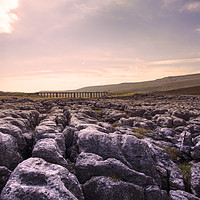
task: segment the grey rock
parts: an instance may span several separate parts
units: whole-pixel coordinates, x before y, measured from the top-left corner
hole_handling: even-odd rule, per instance
[[[131,118],[135,121],[133,121],[133,126],[146,129],[153,130],[156,128],[156,124],[150,120],[148,120],[143,118],[137,117]]]
[[[65,143],[67,147],[67,148],[71,146],[72,146],[73,141],[74,137],[74,133],[77,129],[74,127],[66,126],[63,132],[63,134],[65,138]]]
[[[11,124],[18,127],[19,128],[21,128],[19,129],[23,131],[21,132],[26,132],[28,128],[29,125],[30,127],[30,125],[27,119],[18,118],[8,117],[4,117],[6,118],[2,118],[7,122],[11,122],[9,123]]]
[[[185,131],[181,134],[180,139],[181,142],[180,147],[180,151],[186,153],[188,155],[190,155],[191,149],[191,148],[193,145],[192,138],[192,134],[189,132]]]
[[[40,127],[40,125],[36,127],[33,137],[34,141],[35,144],[38,140],[47,138],[51,138],[55,139],[59,147],[62,152],[63,156],[65,154],[66,148],[65,143],[65,139],[64,135],[53,128],[45,125],[46,126],[41,125]]]
[[[177,110],[173,112],[173,114],[175,117],[183,119],[187,121],[192,117],[196,117],[196,114],[194,112],[186,110]]]
[[[18,146],[15,138],[10,135],[6,134],[4,134],[0,132],[0,164],[7,167],[8,169],[12,170],[23,160],[21,155],[19,154],[18,150]]]
[[[176,133],[173,129],[165,128],[161,128],[160,130],[159,128],[159,133],[164,137],[169,136],[173,137]]]
[[[161,189],[157,186],[150,186],[146,188],[145,191],[145,200],[162,200],[160,199],[165,200],[171,200],[168,194],[167,195],[167,191],[163,190],[159,190]]]
[[[43,159],[47,161],[48,162],[61,165],[66,168],[69,168],[69,164],[65,158],[62,156],[64,156],[57,143],[54,139],[50,138],[45,138],[40,140],[36,143],[32,152],[32,157],[38,157]]]
[[[154,115],[160,114],[164,114],[169,111],[166,109],[159,108],[161,109],[156,109],[152,111],[153,116]]]
[[[21,129],[16,126],[13,125],[9,123],[3,123],[5,124],[1,124],[0,127],[0,132],[11,135],[12,136],[15,138],[18,145],[19,151],[21,153],[23,152],[27,145],[24,137],[22,133]]]
[[[97,128],[98,130],[103,132],[106,133],[113,133],[115,130],[115,128],[110,124],[106,122],[98,122],[97,124]]]
[[[8,180],[10,176],[11,172],[8,168],[4,166],[0,166],[0,194],[2,190]]]
[[[195,137],[193,140],[192,140],[194,145],[196,145],[199,141],[200,143],[200,136]]]
[[[166,127],[170,128],[173,127],[173,121],[172,117],[164,116],[157,115],[153,117],[153,119],[156,123],[158,126],[162,127]]]
[[[126,110],[130,116],[135,117],[142,117],[143,115],[146,111],[145,109],[141,108],[129,108]]]
[[[87,182],[83,185],[83,190],[85,198],[85,199],[90,200],[103,200],[101,199],[108,200],[116,200],[120,199],[133,200],[145,200],[144,189],[131,183],[127,183],[114,178],[106,177],[93,177],[92,179]]]
[[[97,113],[91,109],[87,108],[83,108],[78,111],[81,112],[89,116],[90,117],[95,118],[96,120],[97,116]]]
[[[151,150],[146,143],[130,135],[121,135],[112,133],[108,134],[100,132],[92,127],[88,127],[80,131],[75,132],[75,137],[73,145],[74,149],[74,153],[73,157],[78,157],[77,153],[85,152],[89,153],[93,153],[99,155],[104,159],[111,158],[115,158],[123,163],[132,169],[144,173],[144,174],[153,178],[159,182],[159,177],[155,169],[156,164],[152,155]]]
[[[186,131],[186,127],[184,126],[178,126],[180,127],[176,127],[175,130],[176,132],[181,133],[184,131]]]
[[[72,174],[65,168],[59,165],[51,164],[47,162],[40,158],[30,158],[24,161],[18,165],[11,175],[6,185],[3,189],[1,195],[1,200],[18,200],[25,199],[34,200],[38,199],[49,200],[66,200],[70,199],[71,200],[84,199],[81,187],[76,177]]]
[[[200,159],[200,140],[195,146],[191,148],[191,155],[193,159]]]
[[[120,118],[126,118],[127,116],[127,114],[120,111],[109,109],[107,110],[105,110],[103,114],[105,115],[105,121],[111,123],[118,121]]]
[[[200,198],[199,198],[194,195],[184,191],[180,190],[171,190],[170,193],[171,200],[200,200]]]
[[[155,185],[155,181],[150,177],[145,175],[146,174],[141,173],[129,168],[125,165],[119,161],[113,158],[110,158],[106,160],[103,160],[103,158],[97,155],[90,153],[84,153],[82,152],[77,159],[75,167],[76,167],[76,173],[78,178],[81,183],[84,183],[90,179],[94,176],[102,176],[113,177],[111,176],[117,177],[117,178],[126,182],[134,183],[136,185],[142,186],[144,187],[150,185]]]
[[[173,118],[173,126],[177,127],[180,126],[184,126],[186,124],[185,120],[179,118],[175,118],[174,120]]]
[[[187,127],[188,131],[191,132],[193,137],[199,136],[200,134],[200,125],[194,124],[189,124]]]
[[[179,190],[184,190],[185,188],[182,173],[181,175],[181,171],[179,168],[176,163],[173,162],[167,151],[151,143],[147,142],[147,145],[148,143],[150,149],[154,152],[154,157],[156,161],[157,165],[156,166],[157,171],[159,174],[161,178],[162,184],[162,188],[166,190],[170,189]]]
[[[200,197],[200,162],[199,162],[195,164],[191,167],[191,189],[194,194],[199,197]]]
[[[124,126],[131,126],[132,128],[133,124],[134,118],[130,118],[126,119],[127,118],[122,118],[119,120],[119,124],[123,125]]]

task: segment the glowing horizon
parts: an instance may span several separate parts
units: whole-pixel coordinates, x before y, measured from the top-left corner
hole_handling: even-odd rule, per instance
[[[0,80],[0,91],[8,91],[35,92],[43,90],[72,90],[88,86],[114,84],[126,82],[138,82],[152,80],[169,76],[173,76],[198,73],[200,72],[200,24],[198,19],[200,18],[200,2],[195,0],[189,2],[186,0],[163,0],[159,1],[153,0],[146,1],[132,0],[104,0],[100,1],[94,0],[57,0],[59,1],[48,0],[44,2],[19,0],[1,0],[0,5],[0,65],[1,69]]]

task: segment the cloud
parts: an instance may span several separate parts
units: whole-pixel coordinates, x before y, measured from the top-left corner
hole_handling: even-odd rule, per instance
[[[199,32],[200,34],[200,28],[198,28],[194,31],[197,32]]]
[[[173,66],[160,66],[152,68],[146,65],[127,65],[126,67],[122,66],[117,68],[115,67],[109,67],[97,70],[97,69],[90,70],[86,68],[81,69],[77,70],[71,69],[57,71],[57,70],[47,73],[32,73],[26,75],[18,74],[18,76],[13,74],[8,77],[4,77],[0,78],[1,84],[1,89],[5,91],[30,91],[34,92],[42,90],[69,90],[91,85],[101,85],[118,83],[127,82],[137,82],[151,80],[167,76],[174,75],[180,75],[180,70],[182,75],[194,72],[190,68],[181,66],[179,69]]]
[[[12,23],[18,20],[18,19],[17,15],[12,13],[11,10],[16,9],[18,6],[18,0],[1,0],[0,3],[0,33],[11,33],[13,30]]]
[[[181,11],[183,11],[196,12],[200,11],[200,2],[198,1],[194,1],[190,3],[186,3],[181,9]]]
[[[165,65],[180,64],[195,63],[200,62],[200,58],[194,58],[190,59],[183,59],[169,60],[165,60],[157,61],[149,62],[148,65]]]
[[[180,0],[163,0],[163,6],[166,7]]]

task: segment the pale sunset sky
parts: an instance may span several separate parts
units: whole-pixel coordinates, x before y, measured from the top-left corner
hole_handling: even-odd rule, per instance
[[[86,86],[112,84],[126,82],[136,82],[155,79],[169,76],[200,73],[200,0],[41,0],[0,0],[0,91],[10,91],[33,92],[44,90],[68,90],[75,89]]]

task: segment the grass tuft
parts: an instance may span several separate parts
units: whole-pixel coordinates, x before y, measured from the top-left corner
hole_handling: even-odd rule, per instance
[[[184,164],[180,164],[179,167],[181,170],[183,177],[186,189],[186,191],[190,191],[191,181],[191,169],[192,165],[187,163],[182,163]]]
[[[111,177],[113,181],[116,182],[120,181],[120,177],[118,175],[114,174],[112,174],[111,176],[110,174],[110,179]]]
[[[144,135],[139,133],[133,133],[132,135],[138,138],[139,139],[143,139],[148,137]]]
[[[143,134],[148,133],[153,133],[154,131],[149,129],[141,128],[134,128],[132,131],[135,133]]]
[[[180,158],[180,152],[175,149],[176,148],[170,147],[166,147],[158,145],[157,146],[159,147],[167,151],[167,152],[172,159],[177,160]]]
[[[102,111],[100,110],[94,110],[95,113],[98,114]]]
[[[114,128],[119,127],[122,125],[116,122],[115,121],[112,125]]]

